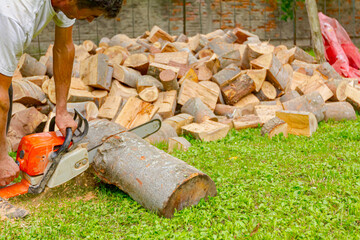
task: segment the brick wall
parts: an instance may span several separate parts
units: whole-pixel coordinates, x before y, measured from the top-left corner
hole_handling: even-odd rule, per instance
[[[290,20],[287,22],[280,20],[281,12],[275,0],[186,0],[186,33],[191,36],[197,33],[206,33],[219,28],[226,29],[236,27],[240,27],[256,34],[263,40],[269,40],[275,44],[285,44],[289,46],[293,45],[294,31],[294,21]],[[119,33],[123,33],[133,37],[138,36],[156,24],[171,34],[177,35],[183,32],[183,0],[126,0],[122,10],[117,19],[108,20],[104,19],[98,19],[91,23],[84,21],[77,21],[73,28],[73,34],[74,42],[78,44],[87,39],[97,42],[104,36],[111,37]],[[356,0],[318,0],[318,9],[330,16],[338,19],[352,37],[355,44],[360,44],[360,1]],[[311,46],[309,25],[305,5],[298,2],[297,7],[296,27],[297,45],[303,47],[309,47]],[[53,42],[54,36],[54,25],[52,22],[32,43],[27,51],[34,55],[43,54],[46,50],[48,45]]]

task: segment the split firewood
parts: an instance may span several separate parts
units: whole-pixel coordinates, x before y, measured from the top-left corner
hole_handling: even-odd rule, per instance
[[[306,136],[310,137],[317,129],[318,125],[318,123],[314,114],[309,112],[293,111],[289,111],[284,110],[276,112],[276,116],[287,123],[287,130],[288,134],[290,134]]]
[[[219,96],[218,98],[218,102],[223,104],[225,103],[221,93],[221,90],[219,86],[215,83],[211,81],[202,81],[200,82],[199,83],[199,84],[205,87],[214,94]]]
[[[296,71],[294,73],[293,71],[293,76],[290,88],[291,92],[292,91],[296,90],[298,87],[304,84],[304,87],[308,86],[303,83],[311,82],[310,81],[312,80],[311,77],[303,73]]]
[[[264,82],[266,78],[267,71],[265,69],[262,69],[258,70],[247,70],[246,73],[254,82],[256,87],[255,86],[255,91],[258,92],[259,92],[262,87]]]
[[[233,43],[238,40],[237,36],[230,30],[228,30],[224,35],[220,37],[223,42],[229,43]]]
[[[155,102],[158,99],[159,95],[159,91],[157,87],[155,86],[150,87],[146,88],[139,93],[139,96],[143,101],[151,103]]]
[[[228,125],[216,122],[209,120],[208,120],[201,123],[193,123],[182,127],[184,134],[190,134],[197,139],[208,142],[209,141],[214,141],[219,140],[225,138],[231,128]]]
[[[250,115],[240,116],[232,120],[234,125],[234,128],[237,130],[248,128],[256,128],[262,124],[260,117],[256,115],[252,114]]]
[[[213,75],[210,69],[204,65],[201,65],[197,70],[198,74],[197,72],[198,80],[201,81],[207,81],[211,79]]]
[[[312,64],[314,64],[316,62],[314,58],[306,52],[300,48],[295,46],[295,47],[289,50],[290,51],[292,55],[289,60],[290,63],[294,61],[295,60],[297,60],[305,62]]]
[[[215,115],[212,110],[211,110],[202,102],[200,98],[191,98],[185,103],[181,109],[182,114],[183,113],[187,113],[193,116],[194,116],[195,122],[197,123],[201,123],[207,120],[217,121],[217,117]]]
[[[126,67],[132,68],[138,71],[142,74],[144,75],[147,73],[149,65],[149,61],[148,57],[144,54],[140,53],[136,54],[133,54],[126,58],[123,65]]]
[[[161,53],[177,52],[178,52],[178,50],[175,45],[175,44],[169,42],[165,42],[162,46],[161,49]]]
[[[114,36],[110,39],[109,46],[111,47],[115,46],[119,46],[123,48],[127,49],[129,48],[135,44],[135,40],[131,39],[131,38],[124,34],[118,34]]]
[[[290,52],[287,48],[279,51],[275,54],[276,56],[283,65],[289,63],[289,61],[292,56],[293,55],[291,51]]]
[[[257,37],[258,39],[258,36],[247,31],[239,28],[235,28],[233,31],[233,32],[237,37],[238,38],[236,42],[240,44],[242,44],[246,41],[247,41],[249,37]]]
[[[160,90],[164,90],[164,88],[161,82],[157,79],[149,75],[142,75],[144,76],[140,76],[137,82],[136,89],[138,93],[145,89],[146,88],[154,86],[158,88]]]
[[[248,44],[248,54],[249,60],[250,62],[255,59],[259,58],[260,56],[269,54],[273,54],[275,47],[271,45],[266,42],[264,42],[260,44]]]
[[[209,89],[199,84],[189,80],[185,80],[183,84],[181,86],[178,97],[178,104],[183,105],[187,102],[190,98],[199,97],[204,104],[208,106],[211,110],[214,110],[218,99],[218,95],[213,92],[208,90]]]
[[[133,69],[125,67],[126,66],[121,66],[117,64],[116,64],[112,66],[114,67],[113,75],[113,78],[131,87],[135,88],[139,79],[141,75],[139,72]]]
[[[219,56],[220,65],[222,69],[226,67],[231,64],[235,64],[235,65],[240,67],[242,64],[242,60],[240,51],[238,49],[234,49],[236,50],[233,50],[224,54],[220,57]]]
[[[23,78],[22,80],[31,82],[35,84],[41,88],[43,83],[50,78],[46,75],[42,76],[36,76]]]
[[[327,77],[327,79],[342,79],[342,78],[339,73],[337,73],[335,69],[327,62],[321,64],[317,69],[321,74]]]
[[[189,80],[197,83],[198,81],[198,77],[194,69],[192,68],[190,68],[178,82],[181,85],[185,80]]]
[[[111,85],[112,78],[114,69],[109,66],[107,62],[110,59],[106,55],[102,54],[97,54],[86,59],[81,62],[80,73],[81,78],[86,85],[96,88],[104,89],[105,90],[109,90]]]
[[[312,73],[312,72],[319,68],[320,64],[312,64],[302,61],[298,60],[294,60],[291,64],[292,68],[293,66],[294,71],[300,68],[304,68],[306,72],[308,72],[311,77]]]
[[[306,94],[317,91],[318,92],[319,92],[323,99],[326,101],[333,97],[333,93],[324,82],[322,78],[319,76],[314,75],[308,80],[304,82],[300,85],[296,87],[296,91],[297,91],[301,94]]]
[[[244,107],[248,107],[252,108],[257,105],[260,104],[260,100],[253,94],[248,94],[235,104],[234,105],[234,106],[242,108]]]
[[[75,45],[75,54],[74,59],[80,62],[88,58],[89,56],[90,58],[90,55],[83,45]]]
[[[109,46],[110,39],[107,37],[102,37],[99,42],[99,47],[103,47],[108,48]]]
[[[254,113],[254,108],[252,107],[245,107],[241,108],[239,107],[221,104],[217,104],[215,109],[214,112],[217,116],[226,116],[226,117],[231,119],[236,118],[242,116],[249,115]]]
[[[347,98],[345,99],[358,111],[360,111],[360,90],[356,88],[351,86],[347,86],[345,92]]]
[[[335,101],[340,101],[338,102],[345,101],[346,99],[346,94],[345,94],[348,83],[347,81],[341,78],[337,79],[331,79],[325,82],[326,86],[330,89],[333,94],[333,97],[330,98],[330,100]]]
[[[178,137],[178,136],[175,129],[170,125],[166,123],[163,122],[160,129],[155,133],[144,139],[152,144],[165,143],[169,144],[169,139],[174,137]]]
[[[276,87],[284,91],[288,83],[289,77],[289,73],[284,69],[282,64],[274,54],[266,54],[264,55],[263,55],[258,58],[251,61],[251,66],[256,69],[266,69],[267,71],[267,80],[274,84]]]
[[[99,118],[103,118],[111,120],[116,117],[117,114],[120,108],[122,103],[122,99],[121,96],[108,96],[105,101],[104,103],[99,110],[98,116]]]
[[[191,143],[183,137],[172,137],[170,138],[169,139],[168,152],[171,153],[175,151],[176,150],[182,151],[186,151],[191,147]]]
[[[176,38],[176,42],[184,42],[184,43],[188,42],[188,37],[186,35],[182,34],[181,34]]]
[[[179,74],[180,68],[178,67],[168,66],[168,65],[152,62],[151,62],[149,66],[147,74],[152,76],[158,79],[161,72],[165,70],[171,70],[177,74]]]
[[[283,45],[277,45],[279,46],[275,46],[274,50],[274,54],[277,55],[280,51],[287,50],[288,50],[287,46]]]
[[[143,101],[135,97],[130,97],[132,98],[129,98],[119,114],[115,120],[115,122],[128,129],[138,126],[151,120],[152,118],[158,110],[160,108],[148,103]]]
[[[213,75],[212,80],[213,81],[219,85],[221,87],[223,86],[234,79],[234,78],[238,77],[241,71],[239,67],[234,64],[230,64],[225,68]]]
[[[97,118],[99,113],[99,110],[95,103],[92,101],[87,101],[85,102],[71,102],[67,103],[67,111],[71,113],[75,113],[75,109],[79,112],[89,121],[93,120]],[[56,112],[56,106],[53,111],[54,112]]]
[[[42,56],[39,60],[39,62],[43,64],[46,68],[46,75],[51,78],[53,75],[53,57],[51,56]]]
[[[200,50],[197,54],[197,55],[199,59],[207,57],[211,57],[214,53],[211,49],[204,49]]]
[[[129,99],[130,97],[134,97],[138,96],[136,89],[128,87],[124,85],[117,81],[114,81],[113,80],[111,89],[109,93],[109,96],[120,96],[125,100]]]
[[[182,52],[176,52],[162,53],[158,53],[154,55],[154,62],[166,65],[169,65],[170,62],[187,65],[188,63],[189,53],[184,51],[180,51]]]
[[[286,122],[277,117],[270,119],[269,121],[264,124],[261,130],[261,135],[263,136],[268,135],[268,136],[270,139],[277,135],[281,134],[281,133],[286,137],[288,137],[288,133],[287,131],[288,127]]]
[[[46,103],[46,97],[41,88],[39,87],[35,84],[29,81],[25,80],[14,80],[12,81],[13,91],[13,102],[16,102],[24,104],[26,106],[33,106],[42,105]]]
[[[92,54],[96,54],[96,51],[97,47],[95,43],[93,41],[89,40],[85,40],[82,44],[84,47],[88,52],[88,53]]]
[[[24,105],[20,103],[14,102],[12,105],[12,116],[16,113],[24,110],[28,108]]]
[[[20,71],[22,76],[25,77],[37,76],[41,76],[45,75],[47,70],[45,65],[39,62],[34,58],[29,55],[29,54],[26,53],[21,56],[21,57],[18,64],[19,68],[19,72]]]
[[[161,92],[160,91],[159,96],[156,102],[154,102],[154,106],[159,107],[158,114],[164,119],[174,116],[175,111],[176,107],[176,102],[177,94],[176,90],[173,90],[169,91]]]
[[[88,91],[92,91],[95,90],[91,87],[86,85],[85,84],[80,78],[73,78],[75,77],[71,78],[70,90],[71,89],[84,90]],[[53,81],[53,77],[52,80],[50,81]]]
[[[280,100],[283,104],[284,103],[293,99],[294,99],[301,96],[300,95],[297,91],[289,91],[289,92],[284,94],[284,95],[280,97]]]
[[[122,62],[117,64],[123,64],[123,63],[130,54],[126,48],[119,46],[111,46],[111,47],[104,49],[106,50],[102,53],[107,56],[108,56],[109,60],[109,62],[113,61],[113,59],[117,58],[118,55],[121,55],[121,58]]]
[[[255,96],[261,101],[264,101],[273,100],[277,97],[277,93],[276,89],[270,82],[266,81],[264,81],[262,86],[260,90],[256,93],[255,92]]]
[[[255,113],[260,119],[261,125],[267,122],[271,119],[275,117],[277,111],[283,110],[282,106],[278,105],[258,105],[254,107],[255,109]]]
[[[149,36],[149,40],[153,43],[157,42],[160,39],[171,42],[174,42],[174,39],[167,33],[163,30],[157,26],[154,26],[151,31]]]
[[[247,74],[242,74],[237,78],[221,87],[221,90],[223,94],[224,99],[227,104],[233,105],[235,104],[242,98],[254,91],[256,86],[254,80],[250,78]]]
[[[332,102],[330,103],[326,103],[325,105],[324,120],[327,121],[331,119],[335,121],[348,120],[356,120],[356,113],[353,107],[350,103],[346,102]]]
[[[182,113],[175,116],[165,119],[163,123],[166,123],[172,126],[176,131],[178,135],[180,135],[184,132],[182,132],[182,127],[190,124],[194,122],[194,118],[192,115],[184,113]]]
[[[167,70],[163,70],[159,75],[159,77],[165,91],[177,90],[179,89],[179,85],[177,79],[177,74],[173,71],[169,69],[165,69]]]

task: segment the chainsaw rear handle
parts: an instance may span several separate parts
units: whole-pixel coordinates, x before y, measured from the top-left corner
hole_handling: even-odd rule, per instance
[[[53,159],[57,157],[60,153],[66,152],[70,145],[72,141],[73,133],[71,128],[69,127],[67,128],[66,129],[66,136],[64,142],[57,151],[55,151],[51,154],[55,154],[52,157]]]

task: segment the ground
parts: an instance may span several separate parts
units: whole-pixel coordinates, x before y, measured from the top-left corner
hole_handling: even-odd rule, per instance
[[[206,173],[215,181],[219,194],[206,202],[202,201],[196,206],[176,213],[173,219],[162,218],[146,210],[117,188],[103,183],[89,173],[54,189],[49,189],[44,193],[37,196],[21,196],[11,200],[15,204],[27,209],[32,213],[25,220],[0,221],[1,238],[16,239],[47,239],[51,238],[74,239],[84,238],[97,239],[172,239],[293,239],[304,238],[327,239],[347,239],[358,238],[360,231],[360,165],[359,161],[360,117],[355,121],[320,123],[318,131],[310,138],[305,137],[291,136],[287,139],[282,136],[277,136],[271,140],[260,135],[260,128],[237,131],[233,130],[225,139],[216,142],[206,143],[191,139],[193,145],[188,152],[175,152],[174,155]]]

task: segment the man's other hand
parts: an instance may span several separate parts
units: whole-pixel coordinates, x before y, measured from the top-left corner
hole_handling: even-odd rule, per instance
[[[20,170],[19,167],[12,158],[5,153],[3,156],[0,156],[0,187],[5,186],[11,183],[14,179],[18,177],[19,175]]]
[[[55,121],[57,126],[64,137],[66,136],[66,128],[71,127],[71,128],[73,132],[75,131],[77,127],[77,123],[73,120],[73,118],[70,113],[69,113],[66,111],[62,112],[57,112]]]

